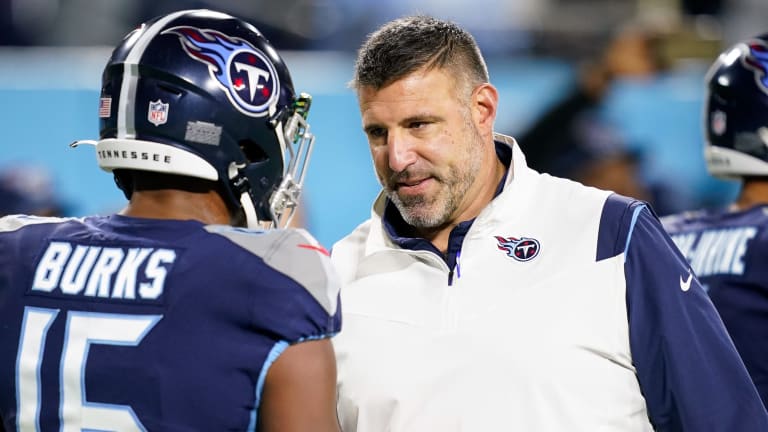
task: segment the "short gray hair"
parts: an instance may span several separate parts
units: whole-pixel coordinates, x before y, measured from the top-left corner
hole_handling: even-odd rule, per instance
[[[475,40],[471,34],[453,22],[441,20],[425,15],[417,15],[400,18],[389,22],[370,34],[359,50],[354,71],[354,77],[350,84],[352,88],[358,89],[370,86],[377,90],[420,69],[446,68],[451,69],[473,87],[490,81],[485,61]]]

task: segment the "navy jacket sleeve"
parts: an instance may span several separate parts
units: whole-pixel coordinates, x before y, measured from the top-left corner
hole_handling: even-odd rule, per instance
[[[666,233],[655,214],[644,203],[634,202],[627,209],[624,222],[627,227],[625,249],[625,271],[627,283],[627,301],[631,350],[640,385],[646,401],[651,422],[658,431],[768,431],[768,415],[750,378],[716,310],[683,256]]]

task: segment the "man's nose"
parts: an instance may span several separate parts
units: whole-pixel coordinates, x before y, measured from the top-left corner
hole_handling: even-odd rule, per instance
[[[401,133],[389,133],[387,139],[387,144],[389,167],[395,172],[402,172],[417,160],[417,156],[415,149],[414,143]]]

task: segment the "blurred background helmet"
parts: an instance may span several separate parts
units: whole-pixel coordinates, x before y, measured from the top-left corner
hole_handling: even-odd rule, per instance
[[[279,226],[286,223],[298,203],[305,171],[314,141],[306,120],[311,100],[309,95],[295,93],[290,74],[284,62],[270,42],[252,25],[233,16],[208,10],[188,10],[171,13],[146,22],[127,35],[114,50],[103,72],[101,93],[99,103],[100,137],[99,141],[79,141],[72,144],[87,143],[95,144],[98,163],[103,170],[114,172],[118,185],[129,199],[132,192],[129,170],[148,171],[194,177],[218,182],[223,199],[233,211],[243,211],[249,226],[255,227],[266,221]]]
[[[740,42],[721,53],[708,71],[706,77],[707,89],[705,113],[705,156],[709,173],[724,178],[737,178],[747,176],[768,176],[768,33]]]
[[[59,198],[52,174],[48,169],[41,165],[24,163],[3,167],[0,171],[0,216],[12,214],[22,214],[42,216],[63,216],[66,212],[67,205]]]

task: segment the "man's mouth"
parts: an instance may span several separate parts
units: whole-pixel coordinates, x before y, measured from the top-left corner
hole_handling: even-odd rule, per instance
[[[400,194],[407,194],[407,195],[424,193],[425,189],[435,180],[431,177],[425,177],[427,178],[414,179],[410,179],[406,181],[400,181],[395,184],[395,190]]]

